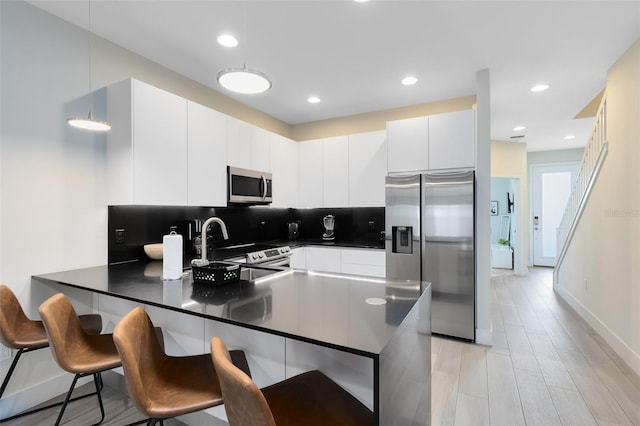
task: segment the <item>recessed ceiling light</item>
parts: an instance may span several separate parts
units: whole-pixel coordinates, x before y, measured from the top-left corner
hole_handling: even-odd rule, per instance
[[[364,3],[370,1],[368,0],[354,0],[355,2],[360,3]]]
[[[575,135],[568,135],[563,138],[566,140],[574,139],[575,137]]]
[[[517,126],[512,129],[515,131],[520,131],[526,129],[526,127],[524,126]]]
[[[416,83],[417,83],[418,79],[416,77],[412,76],[407,76],[402,80],[402,84],[405,85],[412,85]]]
[[[318,97],[316,96],[312,96],[307,99],[307,101],[310,103],[318,103],[322,100]]]
[[[221,34],[217,39],[218,43],[223,46],[228,47],[236,47],[238,44],[238,40],[233,36],[229,34]]]
[[[545,84],[540,84],[533,86],[530,90],[533,92],[538,92],[546,90],[549,88],[549,85]]]

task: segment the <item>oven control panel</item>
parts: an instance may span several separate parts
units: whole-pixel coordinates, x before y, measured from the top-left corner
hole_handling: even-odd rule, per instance
[[[246,263],[250,264],[254,264],[265,263],[278,259],[289,257],[291,254],[291,250],[289,246],[283,246],[257,251],[251,252],[246,254]]]

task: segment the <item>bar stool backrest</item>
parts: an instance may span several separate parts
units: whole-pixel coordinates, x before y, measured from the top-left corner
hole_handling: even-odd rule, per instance
[[[250,377],[232,363],[230,355],[226,346],[220,338],[214,337],[211,341],[211,355],[220,383],[226,413],[231,426],[276,426],[275,422],[267,401],[258,387]]]
[[[25,314],[18,300],[10,288],[5,285],[0,285],[0,341],[4,346],[15,349],[20,349],[18,331],[24,326],[31,322]]]
[[[40,305],[39,310],[42,319],[48,336],[51,349],[54,358],[60,367],[66,371],[76,374],[80,374],[85,373],[85,364],[78,364],[78,355],[84,352],[86,347],[90,345],[87,342],[87,334],[83,329],[79,318],[69,299],[63,293],[58,293],[48,299]]]
[[[156,386],[161,386],[161,373],[167,356],[159,339],[158,333],[144,309],[140,307],[136,307],[117,323],[113,333],[113,338],[121,359],[125,375],[126,384],[129,394],[137,408],[144,414],[151,417],[148,407],[152,404],[149,390]]]

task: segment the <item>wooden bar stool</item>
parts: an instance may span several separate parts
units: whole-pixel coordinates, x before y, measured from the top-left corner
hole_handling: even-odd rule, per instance
[[[121,362],[111,334],[89,334],[83,330],[80,320],[68,298],[64,294],[58,293],[47,300],[38,308],[49,339],[49,343],[55,360],[62,369],[75,375],[58,416],[55,425],[59,425],[76,383],[79,378],[92,375],[93,377],[101,413],[99,424],[104,420],[105,414],[101,396],[102,382],[101,372],[120,366]]]
[[[11,364],[0,388],[0,398],[3,396],[22,354],[49,347],[49,341],[42,321],[31,320],[27,317],[15,295],[7,285],[0,285],[0,342],[7,347],[18,351]],[[94,314],[80,316],[81,327],[89,334],[99,334],[102,329],[102,319],[100,315]],[[63,404],[59,402],[20,413],[2,420],[6,421],[48,409]],[[95,392],[72,399],[72,401],[94,395]]]
[[[144,309],[137,307],[130,312],[116,325],[113,335],[116,346],[120,354],[125,375],[125,381],[130,396],[139,411],[148,417],[147,425],[153,425],[166,419],[198,411],[222,404],[222,397],[219,382],[209,354],[176,357],[167,355],[160,344],[151,321]],[[243,351],[232,351],[233,360],[242,372],[250,373]]]
[[[353,426],[364,425],[371,426],[373,422],[373,414],[367,407],[321,372],[316,370],[304,373],[267,387],[259,389],[253,380],[233,365],[226,347],[221,338],[215,337],[211,340],[211,356],[220,381],[226,411],[230,426],[257,426],[316,425],[321,426],[338,425]]]

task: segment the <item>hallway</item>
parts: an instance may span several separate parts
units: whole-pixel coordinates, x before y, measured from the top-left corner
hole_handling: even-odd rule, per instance
[[[552,268],[530,268],[528,277],[511,276],[511,271],[494,270],[492,274],[492,319],[495,345],[491,348],[434,337],[432,341],[432,425],[640,425],[640,379],[612,350],[552,289]]]

